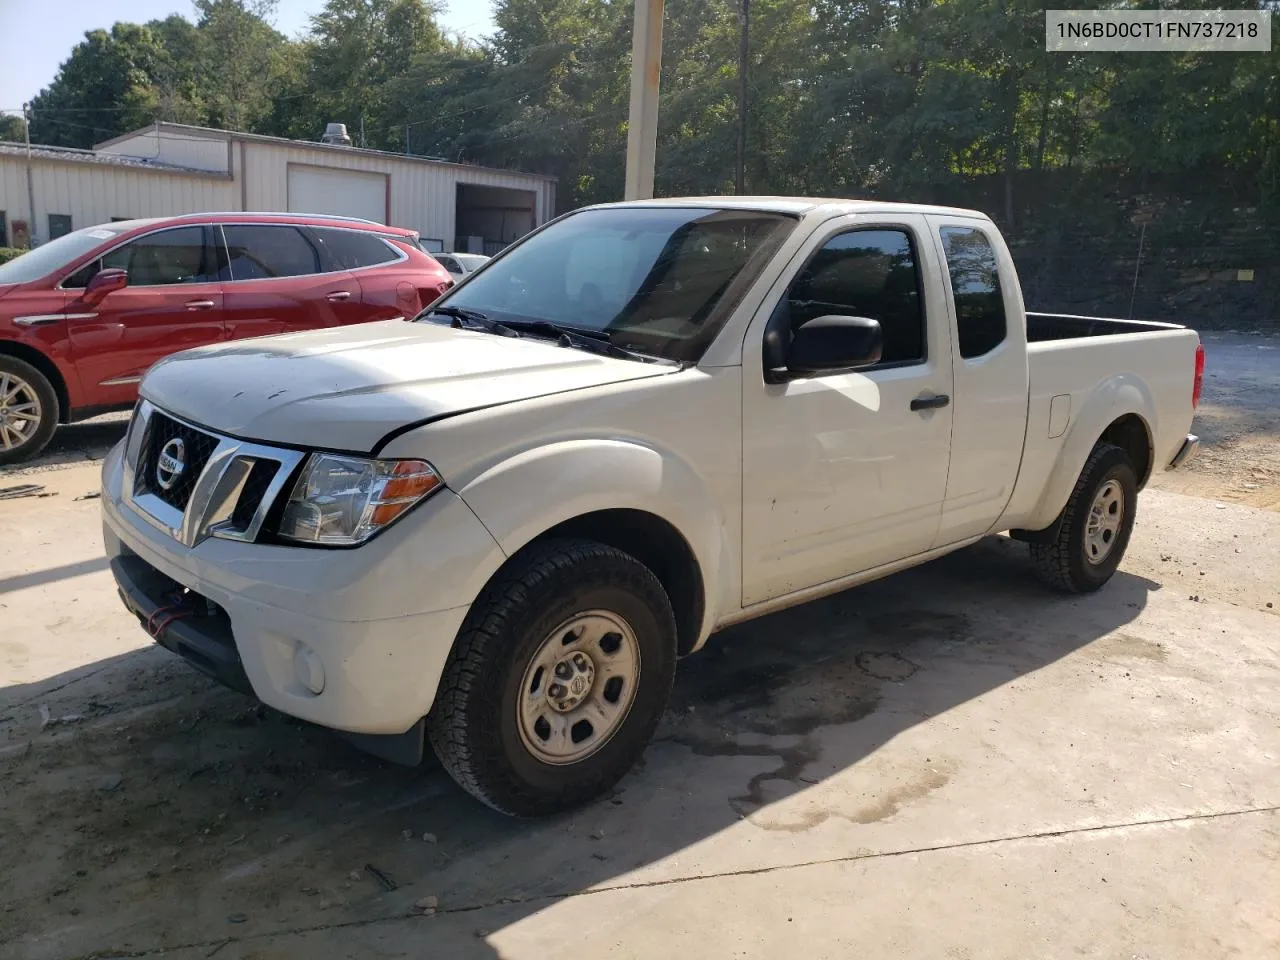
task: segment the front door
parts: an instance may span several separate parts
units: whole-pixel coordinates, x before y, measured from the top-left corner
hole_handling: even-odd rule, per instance
[[[209,228],[200,224],[159,230],[135,239],[109,252],[96,264],[97,268],[122,268],[128,272],[129,284],[93,305],[74,303],[67,309],[78,316],[68,321],[69,344],[90,406],[131,404],[140,378],[153,363],[177,351],[219,341],[223,336],[220,286],[217,281]],[[85,279],[93,271],[81,271]]]
[[[941,398],[951,396],[952,373],[946,308],[924,218],[906,217],[887,223],[869,223],[855,216],[838,219],[797,256],[797,272],[782,280],[751,325],[743,351],[743,605],[749,606],[929,550],[937,533],[946,486],[951,436],[952,409]],[[885,339],[881,363],[856,371],[769,384],[764,379],[762,346],[766,325],[782,323],[794,328],[827,313],[869,317],[880,322]]]

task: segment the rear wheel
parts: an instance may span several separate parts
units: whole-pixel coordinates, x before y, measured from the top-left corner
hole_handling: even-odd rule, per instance
[[[59,412],[57,394],[45,376],[33,366],[15,357],[0,355],[0,465],[20,462],[35,456],[47,445],[57,427]]]
[[[1059,521],[1056,535],[1051,540],[1030,543],[1031,556],[1037,576],[1048,585],[1069,592],[1077,593],[1097,590],[1111,578],[1123,558],[1135,520],[1138,478],[1133,464],[1123,449],[1100,441],[1089,456]]]
[[[631,555],[596,542],[564,539],[535,547],[494,580],[472,607],[449,658],[427,726],[430,741],[443,766],[463,788],[494,809],[517,816],[544,816],[587,802],[611,788],[635,763],[653,734],[671,691],[676,659],[676,627],[669,599],[655,575]]]

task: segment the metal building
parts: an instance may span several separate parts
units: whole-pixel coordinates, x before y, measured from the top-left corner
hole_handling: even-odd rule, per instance
[[[99,144],[91,151],[0,143],[0,246],[19,244],[24,231],[37,243],[79,228],[113,220],[208,211],[282,211],[353,216],[415,229],[431,249],[494,253],[555,214],[555,178],[351,147],[341,125],[331,124],[323,142],[309,142],[160,122]]]

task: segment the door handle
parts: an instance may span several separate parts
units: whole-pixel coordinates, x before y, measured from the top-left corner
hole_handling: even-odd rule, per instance
[[[332,302],[343,301],[348,300],[351,296],[351,292],[343,290],[341,291],[335,291],[328,294],[327,299]]]
[[[212,309],[215,305],[214,300],[189,300],[185,305],[188,310],[197,310]]]
[[[951,398],[947,395],[932,395],[928,396],[922,395],[911,400],[909,408],[913,411],[919,411],[942,408],[948,406]]]

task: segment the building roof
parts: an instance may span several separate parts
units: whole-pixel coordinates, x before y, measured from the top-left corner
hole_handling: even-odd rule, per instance
[[[31,144],[30,153],[33,160],[78,163],[145,170],[149,170],[226,180],[231,178],[225,173],[181,166],[144,158],[104,154],[73,148]],[[29,152],[27,146],[22,143],[0,141],[0,156],[13,156],[25,158]]]
[[[429,165],[520,176],[554,182],[559,179],[554,176],[502,168],[490,167],[381,150],[327,143],[320,141],[296,140],[280,137],[162,121],[95,144],[95,151],[139,136],[168,132],[198,139],[262,142],[283,146],[350,153]]]

